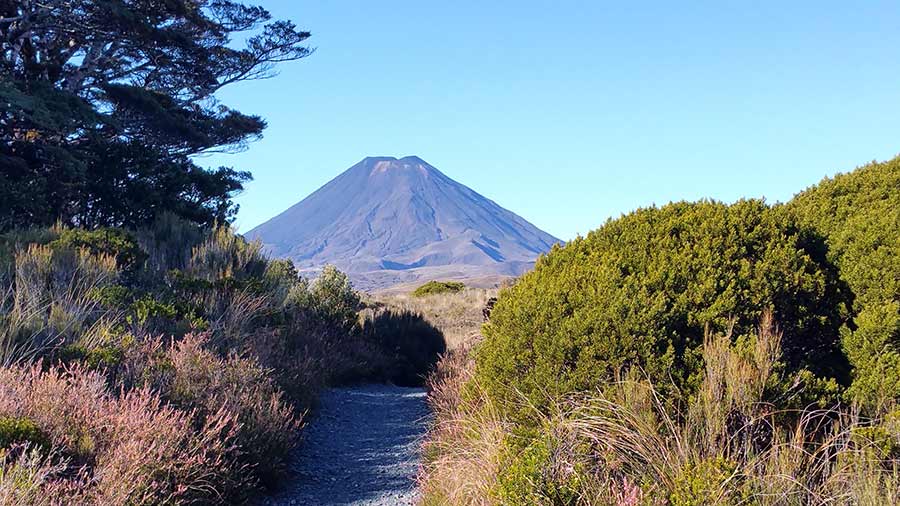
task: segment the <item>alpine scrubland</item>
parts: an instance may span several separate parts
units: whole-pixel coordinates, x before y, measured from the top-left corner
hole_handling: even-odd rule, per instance
[[[772,205],[760,200],[683,202],[635,210],[540,257],[535,269],[501,292],[490,318],[476,337],[446,353],[430,380],[430,402],[437,420],[426,443],[421,485],[425,504],[670,505],[737,504],[896,504],[900,499],[900,422],[897,356],[900,349],[900,158],[828,178],[783,204]]]
[[[89,231],[61,226],[12,231],[0,236],[0,439],[0,504],[194,504],[241,503],[278,484],[318,392],[325,386],[361,381],[381,381],[401,376],[420,380],[442,350],[442,335],[413,316],[386,311],[365,325],[359,318],[360,300],[345,274],[329,267],[312,283],[298,276],[290,261],[266,259],[257,243],[249,243],[226,227],[200,226],[165,213],[150,226],[136,229],[102,228]],[[414,348],[395,333],[413,326],[420,330]]]

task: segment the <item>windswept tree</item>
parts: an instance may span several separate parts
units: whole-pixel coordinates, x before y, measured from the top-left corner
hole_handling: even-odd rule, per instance
[[[230,84],[273,76],[275,64],[307,57],[312,51],[304,44],[310,33],[298,30],[291,22],[273,20],[265,9],[229,0],[0,0],[0,229],[52,223],[57,220],[84,227],[140,225],[164,210],[198,223],[230,220],[238,208],[231,200],[251,174],[228,167],[206,170],[193,161],[197,154],[240,151],[267,126],[261,117],[243,114],[220,103],[214,94]]]

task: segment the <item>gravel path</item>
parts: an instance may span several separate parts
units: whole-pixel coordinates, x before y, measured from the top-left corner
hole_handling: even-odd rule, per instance
[[[405,388],[387,385],[366,385],[355,387],[330,389],[322,395],[320,409],[304,430],[304,439],[296,455],[290,480],[280,493],[263,501],[265,505],[378,506],[415,504],[417,498],[414,481],[419,465],[419,443],[426,430],[429,415],[425,400],[425,390],[417,388]]]

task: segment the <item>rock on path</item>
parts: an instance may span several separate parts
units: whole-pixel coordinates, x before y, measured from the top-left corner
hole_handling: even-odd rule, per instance
[[[263,501],[265,505],[379,506],[415,504],[417,498],[414,480],[419,467],[419,445],[427,427],[428,413],[424,389],[399,387],[388,385],[367,385],[354,387],[330,389],[322,395],[320,409],[304,430],[303,440],[297,452],[289,481],[280,493]]]

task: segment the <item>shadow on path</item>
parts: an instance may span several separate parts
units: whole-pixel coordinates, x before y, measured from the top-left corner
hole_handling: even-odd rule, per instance
[[[280,493],[263,501],[267,505],[378,506],[414,504],[416,497],[414,480],[419,467],[419,443],[427,428],[428,416],[424,389],[380,384],[330,389],[322,395],[320,409],[304,432],[304,438],[292,466],[293,474]]]

